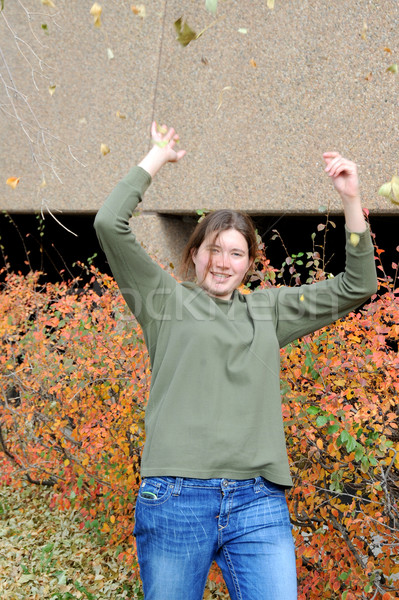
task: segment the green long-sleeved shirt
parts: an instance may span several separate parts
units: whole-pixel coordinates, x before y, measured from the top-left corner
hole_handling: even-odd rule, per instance
[[[179,283],[148,256],[131,231],[128,220],[151,182],[150,174],[135,166],[114,189],[96,216],[95,225],[98,237],[120,289],[129,307],[142,326],[152,366],[152,382],[146,413],[146,441],[142,457],[142,476],[178,476],[183,477],[248,479],[260,475],[278,484],[289,486],[291,482],[284,435],[280,393],[280,348],[292,341],[324,326],[343,316],[367,300],[376,290],[377,281],[370,232],[360,233],[358,245],[352,244],[347,230],[346,257],[346,270],[335,278],[309,285],[262,289],[242,296],[237,290],[229,301],[209,296],[203,289],[192,283]]]

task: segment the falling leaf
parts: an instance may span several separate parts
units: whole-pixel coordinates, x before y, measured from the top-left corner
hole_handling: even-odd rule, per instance
[[[87,121],[85,117],[83,117],[79,119],[79,123],[82,124],[87,124]]]
[[[303,302],[304,301],[304,297],[303,293],[300,297],[300,301]]]
[[[90,10],[90,14],[94,17],[94,26],[99,27],[101,26],[101,22],[100,17],[102,12],[102,8],[99,4],[95,2],[92,6]]]
[[[101,152],[103,156],[104,156],[110,152],[110,149],[108,145],[103,143],[101,145]]]
[[[11,177],[7,179],[6,184],[10,186],[13,189],[15,189],[17,186],[20,180],[19,176],[18,178],[14,177]]]
[[[183,22],[182,18],[178,18],[174,23],[175,29],[177,33],[177,39],[180,44],[185,47],[193,40],[197,38],[197,34],[190,27],[187,22]]]
[[[208,59],[204,57],[201,57],[201,61],[204,65],[208,65],[209,63]]]
[[[42,30],[46,33],[48,34],[48,25],[45,23],[44,22],[41,26]]]
[[[378,194],[389,199],[393,203],[399,205],[399,176],[396,175],[392,177],[391,181],[384,184],[378,189]]]
[[[116,113],[116,116],[121,119],[126,119],[126,116],[120,113],[119,109]]]
[[[109,60],[112,60],[114,57],[113,51],[109,48],[107,48],[107,55]]]
[[[40,185],[41,189],[42,188],[46,187],[47,184],[45,179],[43,179]]]
[[[51,85],[53,86],[49,86],[49,92],[52,97],[56,89],[56,85]]]
[[[360,236],[356,233],[351,233],[350,238],[350,242],[353,247],[355,247],[359,244],[360,238]]]
[[[272,10],[274,8],[274,4],[275,4],[274,0],[267,0],[267,7]]]
[[[388,72],[392,72],[393,74],[397,74],[398,72],[398,65],[395,63],[391,65],[385,70]]]
[[[257,64],[253,58],[250,60],[250,63],[252,67],[257,67]]]
[[[207,10],[213,14],[216,14],[217,8],[217,0],[205,0],[205,6]]]
[[[225,86],[221,91],[219,97],[219,103],[216,112],[219,110],[222,104],[223,100],[223,92],[231,89],[231,86]]]
[[[48,6],[52,8],[55,8],[55,5],[52,0],[41,0],[42,5]]]
[[[131,9],[135,15],[137,15],[143,18],[146,16],[146,7],[143,5],[133,5],[132,4]]]
[[[248,32],[246,28],[240,28],[239,27],[238,32],[242,34],[247,34]]]
[[[361,38],[364,40],[366,40],[367,35],[367,31],[368,27],[366,22],[364,20],[363,25],[363,26],[361,34]]]
[[[384,51],[388,53],[392,53],[391,49],[387,47],[384,47]]]
[[[369,72],[367,76],[365,76],[365,80],[370,81],[371,81],[372,77],[372,72]]]

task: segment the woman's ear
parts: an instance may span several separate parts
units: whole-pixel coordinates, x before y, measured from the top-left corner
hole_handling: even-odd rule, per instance
[[[195,266],[195,261],[197,253],[198,248],[191,248],[190,252],[191,256],[191,259]]]

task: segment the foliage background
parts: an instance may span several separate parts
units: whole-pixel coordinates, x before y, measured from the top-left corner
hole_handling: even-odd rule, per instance
[[[113,280],[88,266],[91,281],[81,288],[79,279],[47,285],[38,271],[24,276],[4,270],[0,299],[0,337],[2,344],[0,359],[0,452],[2,483],[17,488],[26,480],[53,489],[50,506],[66,511],[73,510],[81,529],[90,531],[130,569],[134,579],[138,575],[133,534],[133,512],[139,481],[140,451],[144,441],[144,410],[150,382],[149,364],[140,329],[128,312]],[[300,600],[317,598],[341,600],[394,598],[397,590],[398,554],[398,476],[399,310],[396,262],[392,266],[393,276],[387,275],[379,258],[383,251],[376,249],[381,291],[366,307],[333,325],[286,347],[281,353],[283,405],[289,453],[295,484],[288,496],[297,549],[297,563],[300,586]],[[279,271],[262,255],[256,275],[262,286],[284,283],[299,284],[305,276],[299,270],[304,267],[310,282],[325,276],[322,255],[315,244],[312,252],[288,257]],[[224,593],[218,570],[211,570],[207,594],[212,598]]]

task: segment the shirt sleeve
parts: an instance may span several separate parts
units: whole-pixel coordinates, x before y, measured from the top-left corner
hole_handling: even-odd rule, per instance
[[[151,321],[162,320],[162,313],[166,297],[174,291],[177,283],[175,279],[151,259],[135,237],[129,225],[129,220],[151,182],[151,176],[142,167],[134,167],[116,186],[100,209],[95,219],[94,225],[100,245],[105,253],[114,277],[126,302],[138,321],[143,327]]]
[[[276,331],[280,347],[284,346],[290,342],[330,324],[358,307],[370,298],[377,290],[377,279],[373,246],[369,229],[359,234],[351,234],[346,227],[346,270],[335,277],[312,284],[295,287],[283,287],[274,289],[276,295],[274,304],[275,314]]]

